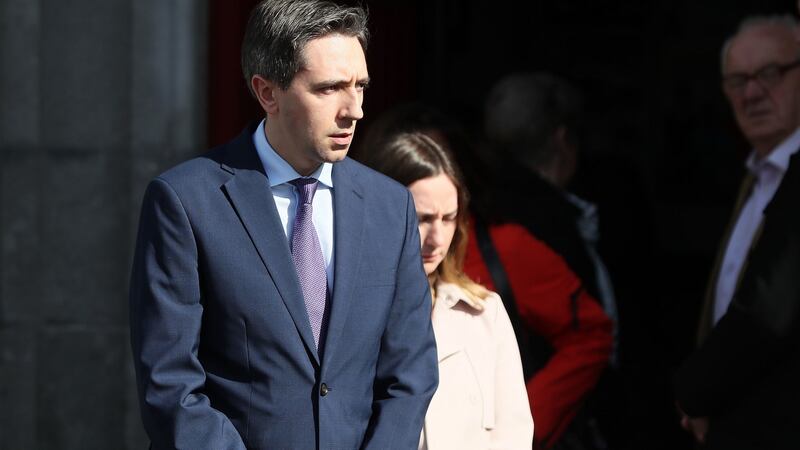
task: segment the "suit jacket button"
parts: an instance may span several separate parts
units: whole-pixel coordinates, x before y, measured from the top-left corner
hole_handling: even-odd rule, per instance
[[[328,386],[324,383],[323,382],[320,388],[320,395],[324,397],[325,396],[328,394],[329,390]]]

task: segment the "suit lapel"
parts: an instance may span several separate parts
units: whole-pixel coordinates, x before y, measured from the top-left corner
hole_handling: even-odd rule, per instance
[[[222,168],[234,174],[223,186],[234,208],[239,216],[259,255],[281,296],[309,353],[319,366],[319,361],[302,293],[289,248],[272,195],[267,177],[250,138],[252,130],[243,141],[240,136],[231,146],[231,160]]]
[[[323,361],[329,361],[336,349],[336,346],[346,323],[351,303],[352,294],[359,270],[364,220],[363,190],[354,177],[349,159],[334,164],[332,174],[334,189],[333,193],[334,217],[334,283],[328,328],[324,350]]]
[[[751,193],[755,179],[748,170],[740,186],[736,201],[729,221],[723,234],[723,238],[718,246],[716,258],[706,288],[698,327],[696,343],[698,345],[702,344],[713,326],[713,315],[716,287],[721,267],[728,245],[729,240],[742,209]]]
[[[697,345],[701,345],[713,327],[713,306],[715,299],[715,291],[721,265],[732,233],[742,209],[751,193],[756,179],[748,170],[740,188],[733,214],[728,224],[713,267],[711,276],[705,292],[704,304],[701,310],[701,319],[698,327],[697,340]],[[738,291],[739,287],[748,268],[749,260],[761,237],[766,219],[772,206],[785,190],[784,186],[788,185],[787,178],[791,180],[800,165],[800,151],[795,151],[790,160],[789,166],[779,186],[772,199],[764,208],[763,215],[754,235],[736,281],[736,287],[734,292]]]

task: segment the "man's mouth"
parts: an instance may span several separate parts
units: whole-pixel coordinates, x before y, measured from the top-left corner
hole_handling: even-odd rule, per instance
[[[345,146],[350,144],[352,139],[352,133],[338,133],[330,135],[330,136],[334,143],[338,145],[345,145]]]

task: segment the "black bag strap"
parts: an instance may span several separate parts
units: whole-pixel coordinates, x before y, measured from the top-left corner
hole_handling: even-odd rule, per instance
[[[538,368],[534,362],[534,358],[530,349],[530,335],[523,325],[518,312],[515,299],[507,276],[491,238],[488,228],[485,222],[476,216],[474,222],[478,247],[492,279],[496,291],[500,296],[507,312],[514,331],[520,352],[524,375],[526,380],[530,378]]]

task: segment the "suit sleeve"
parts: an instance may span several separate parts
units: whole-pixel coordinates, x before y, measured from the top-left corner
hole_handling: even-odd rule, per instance
[[[420,252],[420,241],[412,196],[407,192],[406,201],[406,228],[403,245],[397,267],[395,294],[385,330],[382,338],[374,385],[372,414],[362,447],[366,449],[404,449],[417,448],[425,413],[438,383],[438,372],[436,346],[431,321],[432,304],[428,282],[423,270]]]
[[[796,177],[785,180],[773,201],[766,210],[761,236],[748,259],[745,273],[729,308],[697,350],[684,362],[675,375],[675,388],[677,401],[685,413],[693,417],[712,416],[725,411],[730,402],[747,395],[762,379],[789,359],[797,357],[797,344],[799,336],[800,308],[800,223],[796,202],[800,187]]]
[[[204,393],[205,373],[197,355],[203,310],[198,272],[198,253],[189,219],[176,193],[166,181],[157,178],[149,185],[144,197],[138,233],[130,287],[130,318],[131,340],[142,418],[153,449],[245,449],[241,437],[226,416],[211,406],[209,399]]]
[[[501,300],[497,299],[497,307],[495,329],[495,346],[496,350],[495,373],[495,426],[491,431],[491,449],[509,449],[530,450],[532,445],[534,425],[527,396],[520,355],[515,335],[510,320]]]

